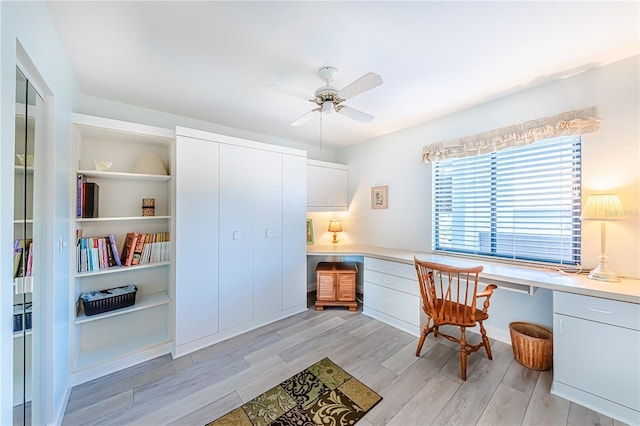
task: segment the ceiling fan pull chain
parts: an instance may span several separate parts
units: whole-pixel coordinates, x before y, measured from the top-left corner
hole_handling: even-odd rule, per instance
[[[323,126],[322,122],[323,118],[323,114],[321,112],[320,117],[320,151],[322,151],[323,147]]]

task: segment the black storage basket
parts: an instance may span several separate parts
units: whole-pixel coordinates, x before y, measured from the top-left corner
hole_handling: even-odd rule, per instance
[[[104,290],[97,292],[82,293],[80,299],[84,309],[85,315],[90,316],[115,310],[135,305],[135,299],[137,291],[137,287],[134,285],[120,287]],[[129,287],[131,287],[130,291],[120,294],[111,294],[115,291],[127,289]],[[90,295],[97,295],[101,296],[100,298],[93,300],[88,300]]]

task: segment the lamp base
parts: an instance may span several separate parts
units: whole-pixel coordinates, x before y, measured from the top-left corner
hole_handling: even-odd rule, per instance
[[[592,270],[588,275],[588,278],[601,281],[610,282],[619,282],[620,280],[610,267],[608,265],[607,260],[608,256],[604,255],[600,255],[600,262],[597,267]]]
[[[337,237],[337,233],[334,232],[333,235],[333,239],[332,243],[338,243]]]

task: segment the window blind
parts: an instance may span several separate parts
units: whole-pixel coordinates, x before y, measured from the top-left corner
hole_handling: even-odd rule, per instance
[[[576,265],[581,263],[581,136],[566,136],[549,139],[525,146],[507,149],[478,156],[454,159],[436,162],[433,167],[433,238],[432,247],[434,251],[462,253],[496,257],[518,261],[529,261],[568,265]]]

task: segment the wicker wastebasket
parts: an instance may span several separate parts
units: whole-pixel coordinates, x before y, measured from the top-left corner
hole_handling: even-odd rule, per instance
[[[551,369],[553,361],[553,335],[551,330],[534,324],[523,322],[511,322],[509,326],[514,356],[517,362],[528,368],[542,371]]]

